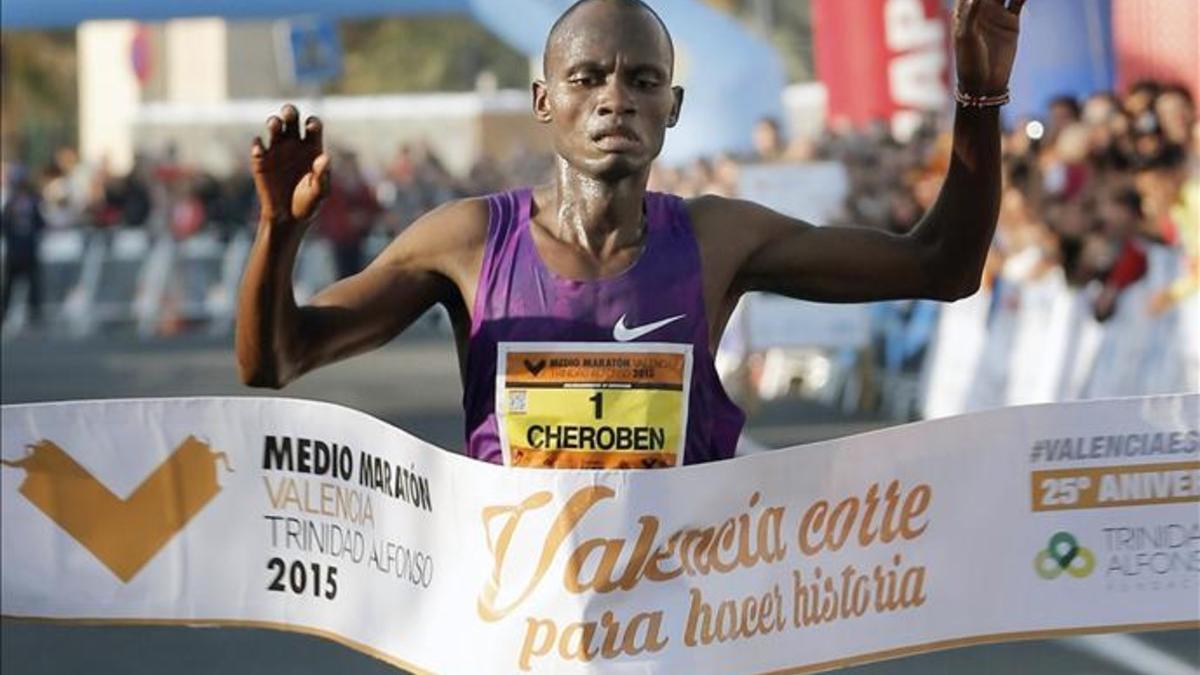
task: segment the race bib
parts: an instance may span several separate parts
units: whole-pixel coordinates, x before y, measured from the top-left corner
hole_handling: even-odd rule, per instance
[[[499,343],[498,348],[496,410],[499,433],[506,466],[553,468],[661,468],[679,465],[684,451],[692,367],[691,345],[656,343]]]

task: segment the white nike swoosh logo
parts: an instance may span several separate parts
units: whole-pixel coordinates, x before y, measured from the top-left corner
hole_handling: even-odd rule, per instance
[[[625,325],[626,315],[623,314],[618,320],[613,330],[613,339],[619,342],[626,342],[631,341],[648,334],[685,317],[687,314],[682,314],[638,327],[629,328]]]

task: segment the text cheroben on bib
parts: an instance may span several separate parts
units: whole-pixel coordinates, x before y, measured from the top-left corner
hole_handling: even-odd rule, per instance
[[[690,353],[684,346],[657,346],[590,343],[565,348],[525,344],[502,344],[497,407],[507,464],[514,466],[553,468],[663,468],[677,465],[683,453],[691,372]]]

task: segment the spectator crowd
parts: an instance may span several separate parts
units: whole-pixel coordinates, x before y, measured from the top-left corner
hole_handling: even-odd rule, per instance
[[[1157,245],[1181,249],[1191,261],[1186,274],[1154,296],[1152,311],[1161,312],[1196,290],[1197,230],[1200,226],[1200,133],[1194,100],[1184,87],[1143,80],[1122,97],[1106,91],[1082,99],[1062,95],[1051,102],[1044,120],[1018,120],[1003,136],[1004,177],[1002,208],[984,285],[1035,278],[1058,267],[1073,288],[1099,283],[1093,310],[1100,321],[1112,315],[1123,290],[1147,275],[1147,246]],[[753,156],[721,155],[682,167],[656,167],[651,186],[688,197],[706,193],[736,197],[739,165],[748,162],[835,160],[844,166],[851,186],[842,208],[831,224],[877,228],[896,233],[908,232],[935,200],[948,165],[951,143],[950,133],[932,117],[905,142],[897,141],[882,121],[860,131],[836,120],[821,138],[786,142],[774,120],[762,120],[755,131]]]
[[[27,283],[30,318],[36,323],[40,319],[42,300],[38,244],[48,230],[78,230],[90,233],[126,229],[144,230],[153,237],[165,235],[181,242],[203,231],[226,242],[240,232],[253,232],[257,217],[256,193],[246,162],[235,160],[233,170],[222,176],[180,160],[173,146],[156,156],[137,154],[128,172],[115,173],[106,160],[92,166],[81,161],[74,147],[61,147],[49,164],[37,170],[16,162],[0,163],[0,202],[3,206],[2,228],[4,248],[3,311],[6,316],[14,283]],[[401,144],[392,160],[381,166],[363,166],[352,149],[330,148],[335,168],[330,194],[314,225],[314,237],[330,244],[337,278],[358,272],[366,263],[366,243],[371,234],[392,237],[423,213],[448,200],[500,190],[515,184],[534,182],[549,174],[549,158],[520,153],[504,163],[482,157],[463,178],[452,174],[426,143]]]
[[[1103,91],[1081,99],[1064,96],[1052,100],[1042,119],[1015,120],[1003,135],[1004,181],[1000,219],[983,281],[995,305],[1016,301],[1012,290],[1056,274],[1072,289],[1086,289],[1093,319],[1106,322],[1126,302],[1142,302],[1147,316],[1161,315],[1197,293],[1200,216],[1200,132],[1194,99],[1182,86],[1140,81],[1122,95]],[[72,148],[61,148],[50,165],[36,171],[11,162],[3,164],[4,309],[15,284],[25,280],[30,319],[40,319],[38,240],[46,230],[136,228],[182,241],[204,231],[224,241],[252,231],[257,209],[252,181],[243,162],[221,177],[181,161],[170,147],[158,156],[139,155],[128,173],[115,174],[105,162],[89,167]],[[909,231],[936,198],[948,165],[951,144],[947,121],[931,115],[909,138],[899,141],[882,121],[860,130],[834,119],[820,137],[787,140],[775,120],[763,120],[755,127],[751,155],[723,154],[678,166],[655,166],[650,187],[688,197],[706,193],[737,197],[739,172],[745,164],[822,161],[842,164],[850,188],[832,223],[903,233]],[[333,148],[334,182],[313,230],[331,248],[337,277],[353,274],[366,264],[368,237],[391,238],[424,212],[447,200],[542,181],[551,174],[552,158],[521,152],[505,161],[483,158],[464,176],[453,175],[425,143],[399,146],[390,161],[378,166],[364,166],[350,149]],[[878,323],[905,334],[904,349],[880,348],[888,369],[919,369],[928,339],[914,339],[909,320],[922,322],[916,333],[932,334],[937,315],[910,303],[889,306]],[[1152,275],[1156,251],[1171,251],[1185,262],[1166,277]],[[1131,301],[1126,290],[1149,277],[1159,286]]]

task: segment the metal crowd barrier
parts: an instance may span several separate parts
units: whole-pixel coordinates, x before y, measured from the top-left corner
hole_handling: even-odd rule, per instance
[[[923,369],[923,416],[933,418],[998,407],[1086,399],[1134,396],[1200,390],[1200,297],[1194,295],[1159,315],[1149,310],[1152,296],[1183,275],[1187,263],[1181,251],[1163,246],[1151,246],[1147,276],[1121,293],[1113,316],[1103,323],[1092,317],[1093,288],[1069,288],[1061,274],[1051,272],[1038,279],[991,290],[943,308],[936,336]]]
[[[250,228],[234,228],[233,236],[224,241],[212,226],[183,241],[147,228],[117,227],[107,230],[68,229],[47,231],[41,240],[42,314],[45,330],[80,337],[132,327],[138,336],[145,337],[200,327],[215,335],[229,334],[234,324],[238,287],[253,240]],[[337,279],[331,245],[318,237],[308,237],[301,248],[296,265],[295,292],[300,303]],[[12,304],[5,316],[3,335],[10,338],[30,328],[28,289],[22,281],[13,289]],[[378,232],[367,238],[364,246],[367,260],[379,254],[391,239]],[[440,307],[423,318],[424,324],[446,333],[449,323]],[[0,262],[5,258],[0,244]]]
[[[42,316],[48,331],[62,331],[78,338],[125,326],[133,326],[142,337],[158,333],[167,318],[190,323],[208,322],[211,331],[224,332],[232,327],[238,282],[252,241],[249,233],[241,230],[228,241],[222,241],[215,232],[205,230],[181,242],[166,234],[156,234],[141,228],[118,227],[108,230],[52,230],[45,233],[40,244],[42,289]],[[29,328],[29,290],[23,282],[12,290],[12,305],[5,316],[4,334],[9,337]]]
[[[1197,390],[1200,371],[1195,343],[1200,344],[1200,299],[1154,318],[1145,311],[1151,293],[1180,275],[1184,263],[1175,249],[1154,248],[1147,278],[1124,291],[1116,315],[1102,325],[1091,318],[1088,291],[1071,289],[1053,275],[996,291],[1007,295],[994,299],[987,293],[940,308],[928,353],[916,369],[896,367],[890,355],[923,351],[931,335],[877,316],[872,321],[873,347],[860,328],[848,331],[831,323],[823,342],[773,343],[770,332],[791,335],[787,317],[774,308],[756,322],[731,321],[730,335],[735,335],[741,323],[744,344],[718,354],[720,370],[732,387],[742,389],[747,403],[800,393],[850,411],[877,409],[898,420],[941,416],[1006,405]],[[253,241],[249,228],[236,228],[234,236],[223,241],[212,227],[182,241],[141,228],[120,227],[109,230],[51,230],[41,240],[43,329],[80,337],[131,328],[141,337],[201,328],[218,336],[233,330],[238,286]],[[334,256],[328,242],[312,236],[301,246],[295,278],[296,299],[302,303],[335,279]],[[28,329],[28,289],[16,287],[2,330],[8,338]],[[424,327],[448,334],[449,323],[440,307],[423,318]],[[365,244],[368,259],[386,247],[388,237],[376,233]],[[756,358],[758,376],[753,384],[741,377],[750,358]],[[813,317],[798,316],[811,332]],[[883,367],[874,367],[882,350]]]

